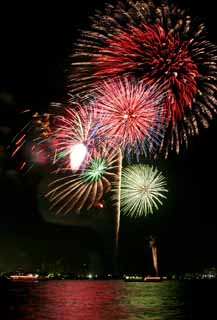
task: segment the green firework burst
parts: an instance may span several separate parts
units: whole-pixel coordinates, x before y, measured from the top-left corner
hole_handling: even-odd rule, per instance
[[[50,200],[50,209],[57,214],[63,214],[65,215],[72,212],[80,212],[81,208],[90,209],[98,202],[111,190],[112,184],[117,178],[117,151],[108,149],[104,146],[100,146],[98,151],[95,150],[92,154],[90,159],[86,167],[77,171],[76,173],[72,172],[70,168],[66,167],[58,167],[58,170],[55,170],[56,178],[52,179],[48,186],[48,192],[44,195]]]
[[[107,166],[105,158],[101,157],[97,158],[95,158],[91,159],[90,163],[86,170],[81,174],[82,178],[84,178],[85,182],[94,182],[99,180],[105,173],[107,169]]]
[[[165,193],[169,192],[166,187],[167,186],[166,179],[158,169],[152,166],[139,164],[129,166],[123,169],[122,174],[121,191],[121,195],[120,199],[121,203],[121,209],[122,213],[128,215],[132,217],[138,217],[145,216],[149,214],[153,214],[154,209],[158,210],[159,206],[163,204],[162,199],[166,198]]]

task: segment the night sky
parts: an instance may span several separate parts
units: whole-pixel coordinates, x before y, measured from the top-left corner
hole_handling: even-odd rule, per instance
[[[92,219],[90,214],[84,217],[68,217],[64,219],[52,218],[38,199],[40,184],[44,177],[42,172],[38,175],[34,172],[24,176],[16,171],[16,165],[9,157],[7,146],[16,132],[25,122],[25,117],[18,113],[26,107],[36,111],[46,111],[51,102],[63,101],[67,94],[67,85],[66,72],[69,62],[68,56],[72,52],[73,42],[78,34],[78,28],[82,28],[86,25],[88,16],[97,8],[103,7],[101,0],[86,2],[82,0],[75,9],[65,1],[45,7],[37,2],[28,7],[20,4],[15,6],[6,5],[2,10],[1,25],[0,80],[0,142],[1,146],[0,163],[1,208],[0,225],[0,271],[6,269],[10,270],[24,264],[30,268],[43,262],[48,263],[64,260],[76,270],[93,260],[99,255],[106,271],[111,268],[111,251],[113,232],[110,214],[112,207],[109,203],[103,213],[96,212],[96,217]],[[217,161],[216,148],[217,118],[213,120],[209,128],[201,130],[199,137],[192,138],[188,150],[183,149],[179,155],[170,153],[167,160],[160,159],[154,163],[167,178],[169,191],[168,198],[160,210],[146,219],[133,220],[122,217],[120,235],[120,258],[122,271],[138,271],[147,270],[150,264],[146,238],[151,234],[155,235],[158,242],[160,268],[164,271],[178,271],[197,270],[209,266],[217,265],[217,253],[216,249],[217,231],[216,204],[216,183],[217,179],[216,166]],[[208,27],[211,40],[217,42],[215,29],[216,25],[214,3],[210,0],[201,5],[196,0],[188,1],[179,1],[191,9],[192,13],[203,17]]]

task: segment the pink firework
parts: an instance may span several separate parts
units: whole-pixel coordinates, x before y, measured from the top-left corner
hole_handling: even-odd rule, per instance
[[[167,156],[169,150],[175,149],[178,154],[181,144],[188,145],[189,137],[199,133],[200,127],[208,127],[210,121],[216,111],[217,97],[217,46],[209,41],[205,25],[197,19],[192,19],[188,12],[173,5],[164,0],[160,1],[150,0],[124,0],[113,5],[107,4],[103,12],[97,12],[94,16],[89,30],[83,32],[75,47],[72,57],[71,71],[69,77],[71,84],[71,91],[83,93],[93,89],[99,85],[102,80],[125,75],[132,75],[137,79],[142,80],[151,85],[157,82],[168,83],[168,90],[163,102],[166,109],[166,116],[168,120],[168,127],[160,148]]]
[[[55,128],[52,134],[52,138],[55,142],[55,147],[56,151],[54,159],[54,163],[58,161],[64,162],[66,167],[68,167],[75,171],[79,169],[81,165],[85,167],[85,164],[91,156],[95,149],[97,145],[101,142],[100,138],[98,134],[98,129],[99,125],[98,120],[96,113],[92,107],[83,107],[77,104],[73,108],[73,106],[64,108],[64,114],[54,116]],[[77,162],[78,157],[80,159],[80,163]],[[77,151],[79,150],[83,152]]]
[[[101,124],[99,131],[111,142],[125,151],[128,158],[130,157],[132,153],[136,154],[138,160],[139,156],[143,154],[147,156],[157,148],[163,137],[164,129],[165,112],[161,103],[164,96],[164,86],[145,86],[143,81],[138,83],[130,78],[126,77],[106,81],[94,92],[95,98],[94,105],[96,112],[99,117]]]

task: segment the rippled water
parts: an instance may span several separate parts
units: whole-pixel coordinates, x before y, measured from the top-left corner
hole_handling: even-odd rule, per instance
[[[194,285],[190,282],[174,281],[165,281],[158,283],[142,283],[138,282],[127,283],[123,281],[117,281],[69,280],[56,281],[52,280],[35,283],[13,283],[6,287],[1,287],[0,292],[1,296],[0,305],[1,310],[0,319],[5,320],[103,320],[134,320],[138,319],[161,320],[192,319],[200,319],[202,314],[205,320],[212,319],[216,319],[216,312],[214,307],[215,301],[212,291],[217,286],[199,282]]]

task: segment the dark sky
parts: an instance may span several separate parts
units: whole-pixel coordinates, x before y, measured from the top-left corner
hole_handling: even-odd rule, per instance
[[[164,205],[157,214],[144,220],[133,221],[129,219],[122,218],[120,241],[121,259],[124,270],[129,270],[146,268],[145,253],[146,255],[145,240],[149,234],[155,234],[159,242],[161,268],[167,270],[184,270],[217,264],[216,247],[217,233],[216,204],[216,183],[217,179],[216,168],[216,143],[217,119],[210,124],[208,129],[202,131],[199,137],[192,139],[188,150],[182,150],[181,155],[170,154],[168,160],[159,160],[157,164],[167,178],[169,189],[168,199]],[[66,82],[65,71],[69,62],[68,56],[73,46],[73,41],[78,33],[78,28],[84,27],[89,14],[93,12],[94,8],[102,6],[102,1],[89,1],[89,4],[82,0],[76,8],[64,1],[46,7],[38,2],[32,3],[30,7],[19,4],[14,7],[9,4],[2,9],[1,28],[0,91],[0,125],[11,129],[11,133],[1,132],[1,144],[6,145],[21,123],[17,111],[27,107],[37,110],[46,110],[51,102],[62,100],[66,94]],[[72,227],[67,219],[67,226],[56,225],[45,222],[41,216],[36,194],[38,179],[34,175],[30,178],[15,174],[13,163],[1,152],[1,189],[0,250],[4,263],[0,265],[16,265],[25,260],[34,265],[39,261],[67,257],[70,261],[75,255],[81,264],[87,260],[88,253],[105,252],[105,264],[108,264],[112,231],[99,217],[91,223],[88,218],[80,227],[76,226]],[[206,1],[206,5],[199,4],[196,0],[188,1],[180,1],[191,8],[192,13],[203,16],[209,29],[210,38],[217,42],[215,31],[216,22],[214,5],[211,0]],[[107,235],[111,230],[111,235],[107,236],[107,243],[104,248],[99,242],[105,230]],[[98,233],[83,226],[92,226],[95,222]]]

